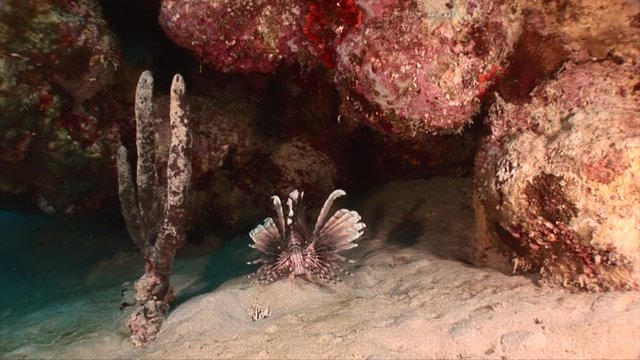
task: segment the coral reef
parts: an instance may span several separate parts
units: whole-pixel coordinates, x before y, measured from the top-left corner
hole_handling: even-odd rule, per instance
[[[637,61],[640,57],[640,3],[634,0],[624,0],[613,2],[605,0],[592,0],[588,1],[572,0],[553,0],[542,2],[526,2],[522,4],[529,16],[532,26],[547,34],[555,34],[560,35],[576,61],[611,58],[624,61]]]
[[[60,1],[24,1],[10,0],[2,2],[0,14],[0,106],[2,113],[0,120],[0,164],[4,168],[0,173],[0,188],[7,192],[24,194],[34,200],[39,199],[52,211],[73,212],[77,210],[76,205],[89,210],[94,208],[101,197],[112,196],[93,174],[107,169],[111,153],[110,145],[116,137],[112,119],[113,112],[109,90],[119,58],[117,45],[102,16],[96,0]],[[103,178],[104,183],[113,179]]]
[[[272,72],[282,64],[300,63],[305,67],[315,67],[322,65],[332,69],[335,65],[335,48],[350,29],[358,27],[363,20],[363,12],[357,5],[355,0],[319,1],[254,0],[248,1],[227,0],[215,2],[201,1],[168,0],[163,2],[160,17],[160,22],[167,35],[179,45],[191,51],[201,60],[224,72]]]
[[[131,237],[141,251],[145,261],[145,273],[135,284],[137,302],[140,306],[130,317],[127,324],[131,332],[131,340],[137,346],[143,346],[153,340],[159,331],[169,306],[174,299],[169,279],[176,250],[185,243],[185,226],[188,213],[187,208],[188,194],[192,176],[191,159],[191,136],[189,127],[188,110],[185,100],[185,86],[183,78],[176,74],[171,85],[170,116],[171,135],[166,166],[166,181],[159,180],[156,164],[156,154],[155,150],[157,121],[154,113],[152,100],[153,80],[150,72],[144,71],[140,77],[136,94],[135,116],[137,128],[136,135],[137,163],[135,181],[128,161],[126,148],[122,145],[118,151],[118,185],[122,211]]]
[[[310,199],[317,200],[318,195],[331,191],[335,186],[338,176],[336,161],[330,156],[325,146],[329,146],[335,152],[341,148],[334,143],[347,141],[345,137],[337,138],[335,128],[331,122],[327,122],[319,115],[305,114],[306,120],[284,116],[273,120],[260,113],[260,103],[251,98],[245,90],[238,89],[234,83],[227,86],[221,84],[219,88],[206,89],[208,96],[190,94],[185,100],[189,104],[193,144],[192,169],[192,184],[189,196],[189,222],[201,233],[213,228],[238,231],[252,225],[257,217],[267,209],[262,199],[275,190],[287,193],[298,187],[304,187],[309,190]],[[168,96],[160,95],[153,98],[153,104],[158,116],[157,133],[158,140],[155,146],[157,167],[161,170],[167,158],[170,133],[168,114]],[[121,128],[126,144],[132,143],[134,136],[129,124],[123,124]],[[314,126],[311,131],[306,125]],[[304,112],[298,111],[292,117]],[[304,96],[303,101],[311,100]],[[320,135],[323,130],[328,133]]]
[[[610,4],[604,0],[583,1],[395,0],[150,0],[128,8],[125,1],[73,0],[29,1],[1,1],[0,24],[0,199],[27,199],[48,215],[107,210],[103,200],[115,201],[115,154],[118,146],[146,148],[136,159],[156,172],[158,185],[166,183],[171,140],[170,95],[160,94],[148,100],[157,115],[153,142],[143,144],[131,116],[136,78],[142,68],[152,68],[165,90],[172,74],[183,73],[190,83],[189,118],[192,152],[188,210],[181,227],[193,229],[189,240],[196,244],[215,229],[217,234],[245,229],[267,208],[263,199],[274,193],[287,193],[303,187],[311,204],[338,186],[366,191],[383,181],[441,175],[469,175],[480,141],[482,146],[476,160],[476,206],[478,213],[477,263],[541,272],[549,282],[589,290],[632,288],[638,279],[636,208],[637,127],[638,63],[640,56],[640,2],[625,0]],[[102,18],[100,5],[118,36],[125,33],[119,46]],[[113,20],[125,9],[146,14],[128,14],[127,20]],[[126,36],[136,28],[144,28],[144,36]],[[137,207],[143,213],[161,211]]]
[[[309,43],[308,47],[310,52],[319,58],[322,63],[329,68],[334,68],[336,64],[336,48],[350,31],[357,28],[362,24],[364,16],[364,12],[358,5],[356,0],[340,0],[336,1],[314,1],[310,2],[304,21],[303,30],[305,36]]]
[[[639,69],[637,64],[618,64],[612,61],[580,63],[569,63],[556,79],[547,81],[536,88],[527,103],[508,103],[499,99],[493,106],[489,118],[491,134],[485,138],[476,160],[475,189],[475,203],[477,220],[476,259],[478,263],[506,268],[509,260],[515,272],[539,272],[548,282],[576,289],[597,290],[637,288],[640,280],[640,178],[640,124],[638,116],[640,112]]]
[[[358,2],[365,11],[365,20],[358,29],[350,32],[337,47],[336,81],[342,96],[342,116],[369,124],[390,137],[407,140],[431,133],[449,133],[459,131],[470,122],[479,109],[482,97],[500,72],[519,32],[520,15],[507,5],[488,1],[470,1],[460,2],[411,0],[413,1]]]
[[[257,139],[265,142],[247,167],[231,167],[220,169],[208,187],[211,199],[209,203],[211,213],[215,214],[221,223],[232,229],[237,230],[251,222],[261,213],[267,210],[267,206],[257,196],[267,197],[271,191],[289,192],[297,187],[306,186],[309,190],[310,199],[317,200],[320,194],[326,193],[336,186],[337,178],[337,171],[334,162],[322,151],[316,148],[302,138],[294,137],[290,141],[274,142],[269,143],[267,139]]]
[[[160,22],[167,35],[177,44],[192,51],[198,58],[224,72],[272,72],[282,63],[290,63],[297,61],[304,39],[300,26],[303,10],[302,3],[297,1],[277,0],[254,0],[246,1],[226,0],[213,2],[204,0],[189,1],[179,0],[167,0],[162,2]]]

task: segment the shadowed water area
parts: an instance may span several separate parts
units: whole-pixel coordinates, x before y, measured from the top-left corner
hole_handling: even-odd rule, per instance
[[[120,309],[121,300],[133,296],[132,284],[143,272],[143,262],[124,229],[114,224],[92,220],[63,220],[32,214],[3,211],[0,215],[0,227],[3,235],[0,239],[0,279],[5,289],[0,300],[0,354],[31,357],[33,352],[60,347],[75,341],[99,337],[105,333],[112,334],[119,329],[123,340],[127,337],[123,324],[128,311]],[[251,268],[244,263],[250,257],[246,239],[240,237],[226,243],[208,256],[181,258],[176,259],[172,282],[178,291],[175,304],[179,305],[190,298],[211,291],[227,279],[251,272]]]

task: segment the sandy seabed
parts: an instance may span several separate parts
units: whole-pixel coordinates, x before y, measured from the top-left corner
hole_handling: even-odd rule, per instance
[[[574,293],[537,284],[534,278],[511,276],[489,269],[476,268],[470,265],[471,242],[474,232],[473,210],[471,206],[471,182],[467,179],[434,179],[395,182],[348,206],[361,213],[369,229],[357,248],[346,255],[357,261],[349,270],[355,274],[337,285],[320,285],[298,279],[292,283],[286,279],[267,286],[259,286],[242,277],[229,280],[213,291],[193,297],[178,305],[171,313],[156,341],[146,348],[134,348],[128,341],[121,324],[126,314],[107,304],[116,301],[118,289],[93,295],[93,300],[83,300],[60,311],[68,316],[73,311],[85,312],[84,318],[97,325],[90,328],[72,320],[67,327],[81,327],[56,336],[47,344],[25,341],[21,347],[2,354],[2,358],[181,358],[295,358],[478,358],[521,359],[525,358],[582,359],[611,358],[640,359],[640,292]],[[10,333],[37,338],[47,331],[42,319],[63,315],[52,313],[25,317],[23,322],[2,326],[4,342]],[[178,290],[198,275],[197,271],[189,275],[177,275],[173,281]]]

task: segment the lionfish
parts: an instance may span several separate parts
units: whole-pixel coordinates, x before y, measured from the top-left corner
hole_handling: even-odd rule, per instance
[[[337,210],[334,215],[325,221],[333,203],[337,198],[347,194],[342,190],[336,190],[331,193],[322,207],[312,231],[305,218],[305,207],[303,203],[304,192],[295,190],[290,193],[287,201],[288,213],[285,219],[280,197],[273,195],[272,199],[277,215],[277,223],[270,217],[266,218],[263,223],[250,232],[250,236],[254,243],[249,246],[263,253],[262,257],[247,264],[263,264],[254,275],[258,275],[257,282],[264,285],[268,284],[288,275],[291,280],[298,276],[303,276],[308,280],[315,277],[334,284],[340,281],[339,272],[350,275],[347,271],[341,268],[337,263],[349,260],[337,253],[358,246],[354,242],[363,234],[363,230],[366,226],[357,212],[344,209]]]

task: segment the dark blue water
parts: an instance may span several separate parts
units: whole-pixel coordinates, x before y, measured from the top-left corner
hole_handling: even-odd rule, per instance
[[[39,215],[0,211],[0,265],[0,280],[7,290],[0,299],[0,313],[13,312],[28,312],[41,305],[67,297],[77,295],[82,289],[78,287],[91,266],[101,259],[108,258],[120,251],[130,251],[134,250],[122,229],[110,228],[108,224],[87,220],[73,221]],[[104,287],[114,284],[95,284]]]

